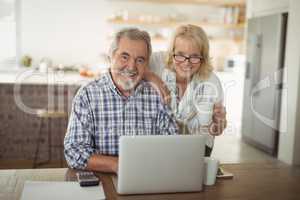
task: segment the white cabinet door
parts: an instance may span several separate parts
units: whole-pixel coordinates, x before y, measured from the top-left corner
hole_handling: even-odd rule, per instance
[[[281,13],[288,12],[289,4],[289,0],[247,0],[247,18],[250,18],[260,16],[264,16],[268,15]]]

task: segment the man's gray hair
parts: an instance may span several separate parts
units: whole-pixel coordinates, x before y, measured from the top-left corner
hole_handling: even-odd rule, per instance
[[[109,56],[112,57],[113,53],[118,49],[119,43],[121,38],[126,37],[131,40],[140,40],[145,42],[147,46],[148,55],[148,59],[150,57],[152,52],[151,39],[149,34],[148,33],[148,32],[141,30],[137,28],[124,28],[117,32],[114,37],[109,50]]]

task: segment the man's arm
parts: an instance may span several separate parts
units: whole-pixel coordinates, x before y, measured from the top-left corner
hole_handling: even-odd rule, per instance
[[[87,162],[90,156],[95,153],[93,145],[94,141],[92,136],[94,131],[94,125],[87,95],[88,95],[84,88],[81,88],[77,93],[73,100],[72,106],[72,110],[70,115],[68,127],[66,135],[64,141],[64,151],[66,160],[68,164],[71,168],[78,169],[86,169]]]
[[[98,154],[92,154],[88,161],[86,169],[88,170],[105,172],[109,172],[118,173],[118,157],[110,156],[106,156]]]
[[[94,140],[92,136],[94,131],[94,121],[92,118],[91,109],[88,102],[87,94],[82,88],[75,97],[73,101],[72,110],[70,117],[67,133],[64,142],[64,148],[65,156],[69,166],[76,169],[82,169],[95,171],[108,172],[112,172],[117,173],[118,165],[118,158],[116,157],[97,154],[94,148]]]
[[[88,99],[88,92],[81,88],[74,98],[67,133],[65,137],[64,144],[64,148],[65,156],[69,166],[76,169],[86,169],[95,171],[112,172],[117,172],[118,159],[116,157],[104,156],[97,154],[97,152],[94,148],[94,122],[90,105]]]

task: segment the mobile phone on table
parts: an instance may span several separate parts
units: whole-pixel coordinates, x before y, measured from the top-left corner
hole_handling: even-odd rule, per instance
[[[77,172],[76,175],[78,182],[80,185],[80,186],[84,187],[89,186],[94,186],[99,185],[100,180],[99,179],[93,172],[87,171],[80,171],[82,172]]]
[[[217,178],[226,179],[232,179],[233,178],[233,174],[226,171],[220,167],[218,168],[217,177],[216,175]]]

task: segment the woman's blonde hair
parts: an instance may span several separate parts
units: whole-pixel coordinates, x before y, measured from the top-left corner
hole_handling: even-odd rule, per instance
[[[186,25],[182,25],[176,28],[175,32],[172,38],[169,48],[166,63],[167,61],[167,63],[166,67],[169,69],[174,71],[174,67],[173,58],[175,47],[176,38],[180,37],[184,38],[189,39],[194,43],[197,45],[200,50],[200,52],[199,52],[202,57],[200,66],[199,70],[194,74],[203,80],[208,78],[213,69],[211,63],[209,53],[209,43],[208,38],[205,32],[201,27],[189,24]]]

